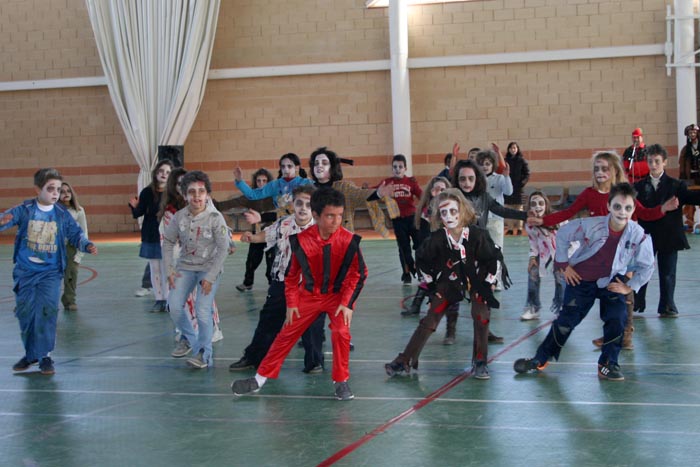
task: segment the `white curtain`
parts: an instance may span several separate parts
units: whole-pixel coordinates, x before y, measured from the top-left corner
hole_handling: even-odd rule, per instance
[[[157,160],[157,145],[183,145],[196,117],[204,94],[216,29],[220,0],[86,0],[89,15],[112,101],[132,152],[140,168],[138,187],[139,191],[151,181],[150,173]]]

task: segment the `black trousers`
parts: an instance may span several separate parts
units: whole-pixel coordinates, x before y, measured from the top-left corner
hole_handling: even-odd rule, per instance
[[[245,272],[243,285],[248,286],[252,286],[254,283],[255,272],[261,263],[264,257],[266,261],[266,277],[270,283],[270,277],[271,269],[274,258],[275,249],[274,248],[265,252],[266,243],[251,243],[250,242],[245,265]]]
[[[413,215],[392,219],[392,223],[398,246],[401,265],[403,274],[408,273],[414,274],[416,272],[411,245],[411,240],[416,247],[419,233],[415,226]]]

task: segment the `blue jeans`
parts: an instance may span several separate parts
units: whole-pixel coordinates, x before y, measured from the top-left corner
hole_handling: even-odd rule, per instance
[[[200,283],[207,275],[208,271],[194,271],[178,270],[175,280],[175,288],[171,289],[169,295],[169,305],[172,319],[190,344],[195,356],[203,350],[203,360],[212,367],[212,346],[211,342],[213,331],[213,306],[214,298],[220,282],[221,274],[213,284],[210,293],[205,295],[202,291]],[[198,326],[198,331],[196,334],[191,322],[189,315],[185,310],[185,304],[188,296],[193,290],[197,287],[195,310]]]
[[[56,337],[56,327],[62,274],[55,270],[44,271],[40,272],[28,271],[18,266],[13,270],[14,290],[16,297],[15,315],[18,319],[26,358],[31,362],[47,356],[54,349]]]
[[[528,268],[528,280],[526,306],[534,307],[538,312],[541,308],[540,291],[541,278],[539,272],[539,258],[536,258],[537,264]],[[551,311],[558,314],[562,307],[565,287],[565,283],[560,273],[554,272],[555,291],[551,306]]]
[[[598,287],[595,281],[581,281],[578,285],[574,286],[567,285],[564,294],[564,305],[557,319],[553,323],[546,338],[538,348],[535,358],[540,364],[544,364],[552,357],[558,359],[561,350],[565,344],[574,328],[582,321],[593,306],[597,297],[600,301],[600,318],[604,322],[603,331],[604,342],[599,360],[600,364],[617,363],[627,318],[627,307],[624,295],[608,291],[607,289]]]

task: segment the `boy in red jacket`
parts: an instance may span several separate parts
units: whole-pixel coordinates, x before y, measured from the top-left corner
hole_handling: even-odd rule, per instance
[[[360,293],[367,275],[367,270],[359,245],[360,237],[341,227],[345,201],[343,193],[330,188],[322,188],[313,193],[311,200],[311,208],[316,224],[302,232],[289,238],[292,250],[292,257],[285,279],[285,293],[287,304],[287,315],[285,323],[259,367],[255,377],[234,381],[231,386],[234,395],[242,395],[259,391],[268,378],[276,378],[286,357],[306,329],[324,312],[329,315],[333,350],[333,360],[332,377],[335,384],[335,395],[337,400],[350,400],[354,398],[347,382],[349,378],[350,327],[354,305]]]

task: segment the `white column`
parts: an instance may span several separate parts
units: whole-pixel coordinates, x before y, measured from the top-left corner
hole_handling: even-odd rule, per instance
[[[686,143],[686,139],[683,133],[685,126],[691,123],[697,123],[696,92],[696,70],[693,65],[695,61],[694,50],[694,33],[693,2],[688,0],[674,0],[674,14],[676,18],[674,32],[674,58],[676,78],[677,126],[677,134],[679,151]]]
[[[390,54],[391,74],[392,114],[393,140],[393,148],[394,154],[402,154],[406,156],[407,162],[407,175],[412,175],[411,123],[409,77],[407,62],[408,58],[408,0],[390,0],[389,7]]]

